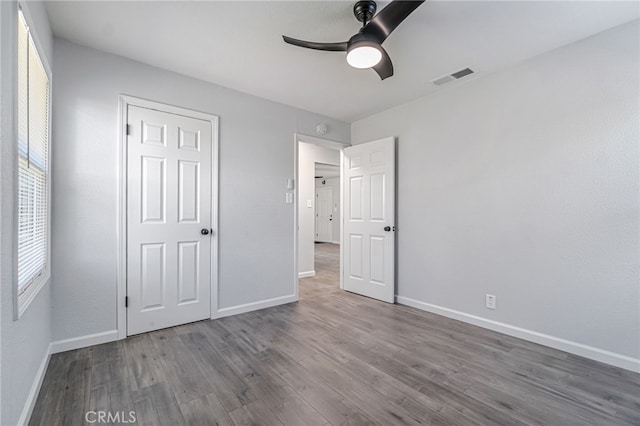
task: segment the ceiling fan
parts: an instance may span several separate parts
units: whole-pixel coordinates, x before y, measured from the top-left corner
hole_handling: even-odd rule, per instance
[[[347,51],[346,61],[353,67],[363,69],[372,68],[383,80],[393,75],[393,66],[389,56],[381,45],[387,38],[415,9],[425,1],[416,1],[394,0],[376,15],[376,2],[372,0],[362,0],[355,3],[353,12],[357,20],[362,23],[362,28],[346,42],[325,43],[299,40],[283,35],[284,42],[292,45],[311,49],[329,51]]]

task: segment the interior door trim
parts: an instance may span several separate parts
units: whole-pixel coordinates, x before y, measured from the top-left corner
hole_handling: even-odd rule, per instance
[[[218,303],[218,225],[219,161],[219,117],[215,115],[128,95],[122,94],[119,96],[118,133],[118,175],[119,179],[117,191],[117,276],[116,299],[116,326],[118,339],[123,339],[127,337],[127,319],[125,303],[125,299],[127,292],[127,174],[127,118],[129,106],[135,106],[209,121],[212,126],[212,137],[211,164],[212,168],[211,203],[211,225],[214,234],[211,240],[211,318],[217,317],[219,308]]]

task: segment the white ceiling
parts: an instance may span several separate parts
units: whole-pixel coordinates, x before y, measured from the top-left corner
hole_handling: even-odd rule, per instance
[[[640,17],[638,2],[586,1],[428,1],[421,6],[383,43],[394,63],[395,75],[382,82],[372,70],[356,70],[347,65],[343,53],[314,51],[287,45],[281,39],[282,34],[311,41],[345,41],[358,30],[359,24],[352,15],[353,1],[258,1],[189,1],[179,2],[157,1],[48,1],[47,8],[54,34],[64,39],[265,98],[350,122],[444,88],[432,85],[431,80],[466,67],[476,70],[479,75],[493,72],[534,56]],[[388,2],[379,2],[379,11]]]

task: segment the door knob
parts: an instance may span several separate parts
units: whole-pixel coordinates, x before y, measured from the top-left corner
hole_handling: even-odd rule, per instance
[[[204,235],[208,235],[210,231],[208,230],[210,229],[204,228],[202,229],[201,230],[201,234]]]
[[[391,231],[391,227],[389,226],[385,226],[384,229],[384,231],[389,232]]]

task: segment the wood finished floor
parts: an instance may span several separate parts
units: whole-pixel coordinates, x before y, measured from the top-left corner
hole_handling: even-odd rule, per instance
[[[299,299],[303,300],[308,298],[340,291],[339,284],[339,254],[340,246],[336,244],[324,243],[314,243],[315,253],[315,267],[316,275],[310,278],[306,278],[299,280]]]
[[[417,425],[640,425],[640,376],[633,373],[401,305],[391,305],[340,291],[330,277],[338,275],[331,257],[337,257],[337,246],[320,245],[316,277],[300,281],[300,302],[213,321],[203,321],[52,356],[30,425],[83,425],[86,411],[135,412],[138,425]]]

